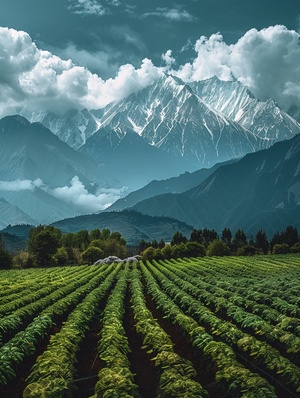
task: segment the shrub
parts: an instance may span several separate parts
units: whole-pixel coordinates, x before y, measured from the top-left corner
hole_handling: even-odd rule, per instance
[[[207,249],[207,255],[210,256],[224,256],[229,255],[230,251],[229,247],[222,242],[221,240],[217,239],[214,240],[214,241],[210,243]]]
[[[16,266],[20,268],[30,268],[34,266],[34,257],[27,251],[23,251],[25,250],[21,251],[14,257],[13,261],[15,265]]]
[[[67,250],[63,247],[59,247],[57,251],[53,256],[53,258],[56,264],[61,265],[66,265],[68,261],[68,255]]]
[[[254,255],[256,251],[255,247],[251,245],[243,245],[242,247],[238,248],[237,253],[238,256],[247,256]]]
[[[300,242],[297,243],[290,248],[290,252],[293,253],[300,253]]]
[[[82,254],[82,258],[84,263],[91,264],[104,257],[104,252],[100,248],[92,246],[89,246]]]
[[[288,244],[284,243],[282,244],[275,244],[273,248],[273,254],[285,254],[289,253],[290,249]]]

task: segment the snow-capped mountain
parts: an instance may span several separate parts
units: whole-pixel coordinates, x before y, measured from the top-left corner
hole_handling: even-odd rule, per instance
[[[113,199],[109,204],[120,197],[144,186],[154,180],[173,177],[233,159],[237,159],[264,148],[268,148],[276,142],[288,139],[300,133],[300,124],[295,120],[300,118],[299,109],[291,109],[287,115],[272,99],[260,101],[245,87],[237,81],[224,82],[214,77],[208,80],[187,84],[175,77],[164,75],[151,85],[119,102],[110,104],[100,110],[72,110],[62,115],[22,109],[19,116],[7,117],[0,121],[0,181],[29,180],[41,179],[50,189],[38,193],[39,186],[34,187],[32,200],[24,196],[5,193],[1,196],[13,206],[17,207],[31,219],[38,222],[72,216],[73,211],[77,214],[78,209],[72,208],[72,194],[80,196],[75,183],[81,182],[87,189],[83,196],[88,200],[102,200],[95,188],[99,186],[121,190],[128,187],[116,195],[109,193]],[[62,206],[50,192],[58,187],[66,188],[59,193],[68,195],[68,201]],[[70,183],[74,176],[79,177],[71,188]],[[26,202],[33,203],[30,208],[23,207]],[[193,212],[187,222],[192,223]],[[39,221],[34,218],[34,214],[39,214]],[[173,198],[166,205],[172,204]]]
[[[280,109],[272,99],[264,102],[257,99],[247,88],[237,81],[221,81],[216,77],[203,81],[187,84],[175,77],[164,75],[153,84],[117,103],[112,103],[100,110],[72,110],[61,116],[28,111],[24,109],[20,112],[31,121],[39,121],[75,149],[80,148],[84,152],[96,154],[97,160],[103,151],[100,146],[104,143],[105,139],[90,140],[94,134],[107,136],[107,130],[113,131],[115,135],[111,141],[111,163],[115,162],[114,155],[115,147],[119,145],[128,131],[133,131],[149,145],[180,160],[181,168],[178,172],[194,171],[202,167],[210,167],[216,163],[243,156],[247,153],[270,147],[275,142],[290,138],[300,132],[300,126],[294,118]],[[131,144],[132,153],[137,153]],[[293,114],[297,117],[297,109]],[[144,180],[145,185],[150,180]]]
[[[162,76],[157,82],[135,94],[133,94],[116,104],[106,108],[101,121],[102,125],[120,133],[130,128],[143,138],[147,143],[177,157],[185,160],[186,169],[191,171],[233,158],[241,157],[246,153],[254,151],[260,146],[259,139],[252,133],[211,108],[195,94],[190,87],[172,76]]]
[[[42,124],[63,141],[76,150],[85,143],[87,139],[97,131],[101,125],[100,121],[102,114],[102,110],[92,111],[85,109],[81,110],[73,109],[62,115],[51,113],[34,111],[24,108],[18,112],[31,123],[38,122]]]
[[[259,142],[262,148],[268,148],[275,142],[290,138],[299,133],[299,125],[296,120],[285,112],[271,99],[264,101],[256,99],[250,90],[237,81],[221,81],[215,76],[209,79],[197,82],[191,83],[191,87],[196,94],[204,101],[214,109],[220,112],[246,129],[250,131],[260,138]],[[294,115],[297,116],[296,109]]]

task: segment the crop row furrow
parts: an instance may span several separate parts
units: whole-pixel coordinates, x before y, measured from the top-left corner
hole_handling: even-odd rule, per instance
[[[182,281],[173,274],[169,272],[167,277],[165,270],[161,269],[163,267],[156,265],[162,272],[159,281],[162,287],[186,313],[191,315],[196,321],[205,326],[208,331],[218,337],[220,340],[229,345],[240,355],[246,355],[249,363],[255,362],[254,366],[258,365],[263,366],[270,375],[270,378],[274,376],[280,380],[282,384],[287,384],[294,394],[300,385],[300,368],[295,365],[285,358],[280,355],[278,351],[266,343],[258,340],[254,337],[239,330],[235,325],[230,322],[225,321],[216,316],[213,312],[188,293],[180,288],[180,285],[185,284],[186,281]]]
[[[161,278],[161,276],[155,268],[141,263],[141,269],[147,285],[147,289],[153,298],[157,306],[171,322],[182,330],[191,340],[195,348],[199,350],[200,354],[209,359],[218,366],[215,376],[216,381],[215,388],[223,390],[224,396],[229,392],[233,393],[237,396],[241,397],[245,396],[266,397],[276,397],[273,387],[263,378],[247,369],[237,361],[234,351],[228,346],[221,342],[215,341],[212,335],[206,332],[205,328],[201,326],[191,317],[183,312],[166,293],[164,293],[157,283],[155,277]]]
[[[60,289],[57,288],[51,293],[45,297],[41,298],[37,301],[33,301],[25,306],[20,308],[12,314],[2,318],[0,321],[0,342],[4,341],[8,334],[11,336],[19,329],[25,325],[30,323],[40,312],[45,310],[48,306],[52,305],[56,305],[57,301],[65,297],[73,292],[81,286],[88,285],[90,280],[93,278],[95,271],[100,271],[96,269],[93,269],[92,272],[87,272],[87,270],[83,268],[83,273],[74,278],[72,282],[66,284]]]
[[[120,396],[125,393],[129,396],[138,396],[138,387],[134,383],[134,376],[131,371],[130,364],[128,357],[130,350],[129,344],[126,335],[123,324],[123,320],[125,312],[124,303],[128,281],[129,269],[127,264],[124,270],[119,274],[118,281],[109,298],[106,306],[102,314],[101,323],[101,327],[99,343],[98,347],[99,357],[104,364],[98,375],[99,379],[95,386],[95,397],[112,396]]]
[[[85,275],[89,275],[91,272],[88,268],[84,267],[81,271],[74,276],[68,277],[63,278],[63,282],[60,277],[54,283],[50,283],[46,286],[40,287],[37,283],[34,290],[32,285],[30,293],[26,295],[26,292],[20,292],[17,298],[3,305],[0,305],[0,316],[6,316],[15,312],[20,308],[24,308],[28,303],[30,304],[33,302],[38,302],[38,300],[48,295],[56,290],[58,290],[74,281],[78,280],[78,278]]]
[[[109,274],[112,271],[109,269],[104,272],[99,272],[99,275],[94,276],[88,283],[71,292],[70,294],[63,298],[56,301],[52,305],[47,308],[28,325],[26,329],[16,334],[16,335],[0,348],[0,385],[3,385],[7,384],[9,380],[15,377],[14,366],[21,363],[25,357],[34,353],[38,344],[47,333],[56,321],[73,306],[78,304],[92,289],[97,287]]]
[[[290,357],[296,364],[300,362],[300,338],[292,334],[281,329],[277,326],[272,326],[258,315],[247,312],[239,306],[232,303],[226,292],[207,283],[203,283],[200,279],[192,277],[185,269],[170,266],[161,261],[160,263],[163,267],[168,270],[171,276],[176,275],[177,281],[181,283],[181,287],[195,298],[199,299],[203,304],[211,309],[215,313],[221,317],[234,323],[244,330],[259,336],[271,345],[279,349],[281,353],[285,356],[290,353],[294,353]]]
[[[16,298],[18,298],[18,294],[22,293],[25,298],[26,293],[36,289],[37,288],[42,288],[58,282],[65,282],[66,278],[69,278],[75,275],[79,272],[78,267],[63,267],[65,268],[47,269],[42,269],[44,270],[36,269],[18,270],[19,276],[18,280],[15,280],[11,274],[10,280],[6,285],[1,282],[2,288],[1,290],[0,303],[1,306],[6,303]],[[26,276],[24,279],[24,274],[26,271]]]
[[[111,286],[121,266],[109,267],[109,272],[105,279],[90,291],[83,301],[79,303],[71,313],[59,332],[51,336],[49,346],[37,360],[26,380],[27,386],[24,391],[23,396],[27,398],[40,397],[45,396],[62,397],[66,391],[71,391],[73,386],[73,378],[75,370],[76,356],[79,349],[79,345],[83,338],[96,311],[98,303],[105,295],[108,290]]]
[[[136,330],[143,335],[144,348],[154,357],[152,358],[159,373],[159,386],[156,398],[178,398],[185,397],[196,398],[207,397],[207,391],[203,389],[201,385],[194,380],[196,372],[191,363],[174,352],[172,341],[165,331],[160,327],[158,323],[153,317],[146,305],[141,279],[141,273],[135,267],[131,273],[131,281],[130,286],[134,316],[136,323]]]
[[[280,309],[272,308],[272,299],[266,294],[256,291],[254,282],[247,281],[246,285],[240,278],[236,281],[228,281],[220,276],[215,278],[208,275],[199,274],[199,263],[193,266],[187,265],[184,269],[184,274],[193,276],[193,283],[197,283],[199,287],[205,287],[206,290],[216,294],[217,295],[225,296],[228,301],[243,308],[248,312],[259,316],[276,327],[296,335],[296,336],[300,337],[300,319],[293,316],[286,315],[286,313],[290,313],[289,308],[290,310],[289,304],[281,301]],[[177,262],[172,265],[176,267],[180,266]],[[165,260],[164,264],[168,264]],[[223,294],[222,292],[227,292]]]

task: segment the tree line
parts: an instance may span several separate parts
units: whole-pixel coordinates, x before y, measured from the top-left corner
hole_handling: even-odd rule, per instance
[[[73,232],[63,233],[56,227],[40,225],[31,229],[28,241],[27,250],[20,251],[14,256],[5,250],[4,244],[0,233],[0,268],[9,268],[13,266],[21,268],[27,268],[37,266],[42,266],[92,264],[96,261],[109,256],[126,257],[128,253],[126,241],[119,232],[112,232],[107,228],[88,231],[84,229],[74,233]],[[166,244],[163,239],[149,242],[141,240],[135,254],[140,254],[144,260],[179,258],[187,257],[239,255],[300,253],[300,240],[297,228],[288,225],[285,230],[278,232],[269,240],[265,231],[261,228],[254,238],[248,240],[243,230],[239,229],[233,234],[229,228],[224,228],[220,236],[214,229],[193,229],[188,239],[179,231],[175,232],[170,243]]]
[[[275,254],[296,253],[300,253],[300,240],[297,229],[292,226],[287,226],[285,230],[275,233],[273,237],[269,240],[265,231],[260,228],[255,237],[248,240],[243,230],[239,229],[233,234],[229,227],[224,228],[220,236],[215,230],[206,229],[193,229],[189,238],[188,238],[178,231],[174,234],[169,246],[162,241],[158,242],[157,241],[147,242],[143,240],[140,241],[139,249],[144,259],[166,259],[182,257],[194,257],[207,255],[210,256],[243,255],[266,254],[270,253]]]
[[[98,229],[91,230],[90,232],[84,229],[74,233],[70,232],[66,233],[62,233],[60,229],[52,226],[46,226],[40,225],[30,230],[29,238],[27,244],[27,250],[23,250],[13,256],[5,250],[3,243],[0,246],[0,268],[9,268],[12,266],[23,268],[28,268],[36,266],[61,266],[70,264],[74,265],[85,264],[92,264],[99,259],[112,255],[120,257],[125,257],[127,253],[126,241],[119,232],[112,232],[107,228],[102,230]]]

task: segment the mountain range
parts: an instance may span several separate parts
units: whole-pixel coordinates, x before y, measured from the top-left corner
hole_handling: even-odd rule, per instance
[[[297,168],[290,169],[294,174],[285,179],[287,185],[275,183],[274,176],[287,175],[289,167],[268,169],[275,149],[282,148],[281,159],[276,161],[284,164],[286,144],[300,133],[299,110],[295,108],[286,113],[271,99],[260,102],[247,88],[237,81],[224,82],[215,77],[207,80],[187,84],[172,76],[164,75],[153,84],[119,102],[110,104],[99,110],[72,110],[62,115],[22,108],[18,115],[8,116],[0,120],[0,203],[2,218],[0,226],[22,223],[45,224],[87,213],[95,213],[107,208],[106,212],[131,208],[146,214],[174,217],[193,226],[212,227],[218,230],[224,226],[243,226],[251,233],[260,223],[259,218],[272,225],[272,230],[289,219],[287,213],[297,210]],[[295,206],[283,195],[288,189],[295,197]],[[248,211],[256,200],[257,211]],[[265,156],[264,167],[258,160],[260,156]],[[244,211],[247,216],[247,223],[242,216]],[[242,172],[248,167],[249,175]]]
[[[300,126],[296,120],[279,108],[273,100],[259,101],[247,88],[237,81],[221,81],[217,77],[188,84],[172,76],[164,75],[153,84],[116,103],[112,103],[100,110],[72,110],[61,116],[59,115],[29,112],[25,109],[20,111],[32,121],[39,121],[60,138],[79,152],[88,156],[101,165],[110,177],[110,182],[114,179],[119,186],[126,186],[129,192],[138,189],[155,179],[164,179],[173,177],[186,171],[191,172],[228,160],[241,157],[248,153],[269,147],[275,142],[290,138],[300,132]]]
[[[192,225],[197,228],[207,227],[221,232],[226,227],[236,230],[241,227],[247,234],[255,236],[259,229],[265,229],[269,236],[284,229],[288,224],[300,228],[300,134],[291,139],[274,144],[271,148],[247,155],[237,162],[219,167],[211,175],[198,185],[182,193],[167,193],[145,199],[135,204],[130,208],[145,214],[158,216],[162,215],[176,218]]]

